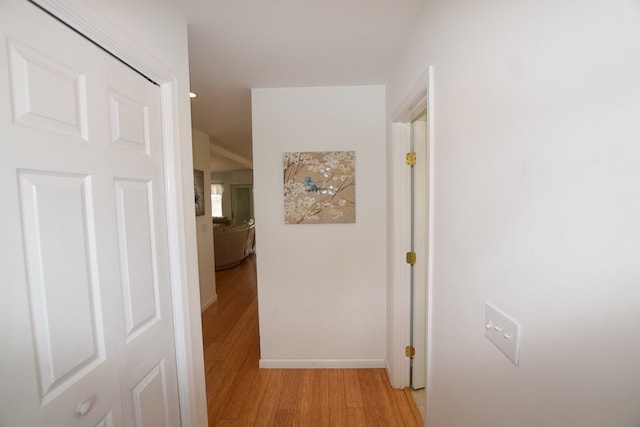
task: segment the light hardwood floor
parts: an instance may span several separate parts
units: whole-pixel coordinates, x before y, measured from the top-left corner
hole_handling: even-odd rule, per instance
[[[410,392],[406,390],[393,390],[390,386],[384,369],[258,369],[259,347],[255,254],[236,267],[216,273],[218,300],[202,314],[209,426],[383,426],[387,427],[422,426],[423,421]]]

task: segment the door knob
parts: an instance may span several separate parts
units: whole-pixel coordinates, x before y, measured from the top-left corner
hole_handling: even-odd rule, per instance
[[[82,416],[86,415],[91,409],[92,405],[92,403],[90,400],[86,400],[86,401],[79,403],[76,408],[76,413]]]

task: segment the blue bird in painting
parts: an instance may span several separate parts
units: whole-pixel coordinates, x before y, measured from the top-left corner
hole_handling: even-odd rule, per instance
[[[311,192],[312,191],[317,193],[318,194],[320,193],[318,188],[314,182],[313,182],[309,176],[308,175],[305,179],[304,185],[305,189],[307,192]]]

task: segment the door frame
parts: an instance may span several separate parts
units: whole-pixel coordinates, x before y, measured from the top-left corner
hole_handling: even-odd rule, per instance
[[[409,149],[411,141],[411,123],[423,110],[427,111],[428,189],[428,212],[427,271],[426,380],[426,393],[427,397],[426,414],[427,420],[430,406],[429,402],[431,394],[432,360],[433,267],[434,217],[434,101],[433,90],[434,66],[429,66],[407,94],[396,111],[391,117],[390,153],[391,159],[391,182],[392,222],[392,241],[390,302],[390,328],[391,350],[388,355],[388,371],[391,383],[394,388],[408,387],[410,382],[409,371],[409,360],[404,353],[404,347],[409,344],[410,324],[410,271],[404,256],[410,246],[409,236],[411,232],[410,216],[411,205],[410,169],[405,165],[405,156]]]
[[[207,425],[206,394],[204,384],[204,355],[202,345],[199,292],[197,284],[198,276],[195,252],[195,217],[187,212],[186,206],[193,206],[192,196],[193,172],[189,165],[191,158],[182,158],[182,146],[188,143],[191,148],[190,129],[181,128],[181,114],[189,114],[186,82],[149,52],[146,47],[122,32],[119,28],[105,18],[89,5],[79,0],[29,0],[130,66],[154,81],[160,86],[161,96],[163,148],[170,278],[172,302],[181,423],[182,427]],[[187,99],[186,110],[181,102],[183,98]]]

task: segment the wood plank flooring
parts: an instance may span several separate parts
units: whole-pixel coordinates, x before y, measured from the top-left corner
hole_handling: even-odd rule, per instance
[[[423,421],[409,390],[393,390],[390,386],[384,369],[258,369],[259,343],[255,255],[251,255],[239,266],[216,273],[218,300],[202,314],[209,426],[383,426],[387,427],[422,426]]]

